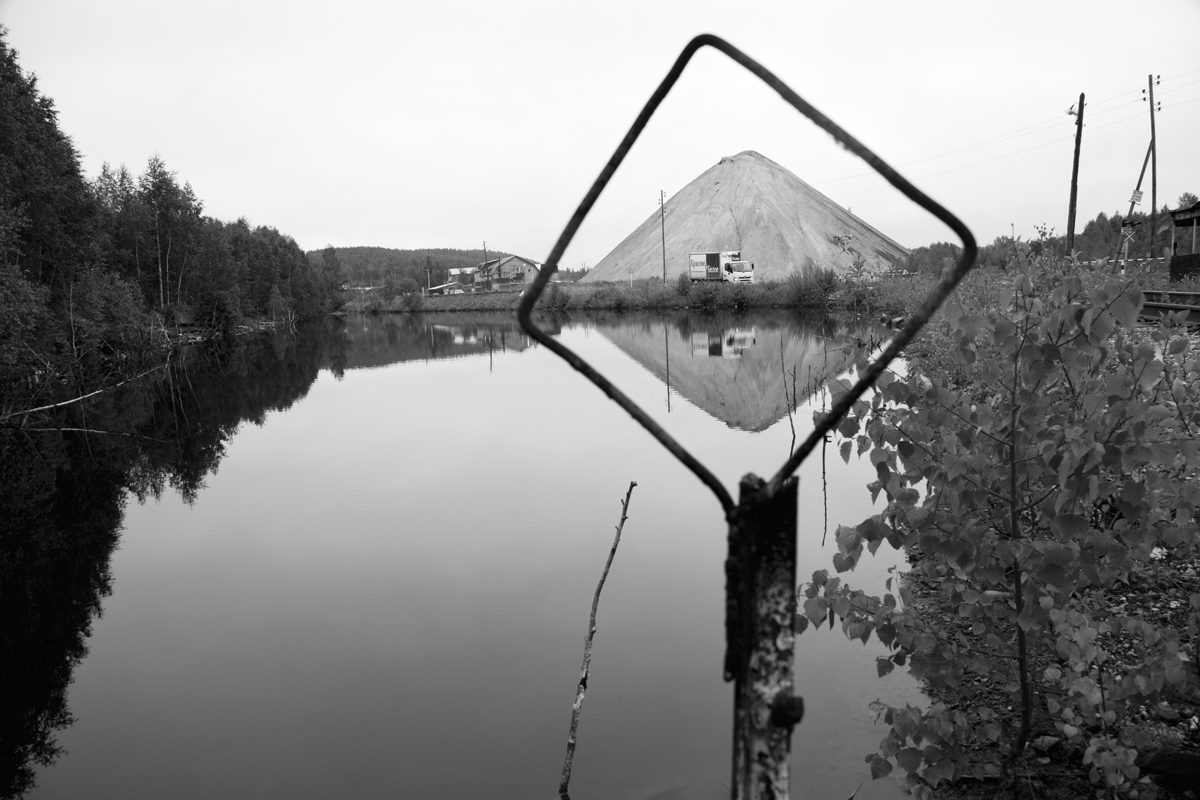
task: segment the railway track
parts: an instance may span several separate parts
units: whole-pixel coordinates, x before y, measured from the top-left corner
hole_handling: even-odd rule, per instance
[[[1185,320],[1187,324],[1200,326],[1200,291],[1145,290],[1145,302],[1142,309],[1141,318],[1149,320],[1155,320],[1170,313],[1186,312],[1187,316]]]

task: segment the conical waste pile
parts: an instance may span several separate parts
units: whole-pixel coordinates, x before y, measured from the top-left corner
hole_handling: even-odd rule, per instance
[[[666,279],[673,280],[687,272],[689,253],[738,250],[744,259],[755,263],[756,280],[783,280],[793,273],[824,267],[844,275],[858,268],[872,273],[899,266],[909,251],[807,184],[785,168],[754,151],[744,151],[734,156],[724,157],[666,202]],[[624,281],[641,278],[662,278],[663,268],[663,242],[657,210],[594,267],[585,281]]]

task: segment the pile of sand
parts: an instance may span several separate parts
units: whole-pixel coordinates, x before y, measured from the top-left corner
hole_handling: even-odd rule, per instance
[[[687,271],[689,252],[740,250],[744,259],[756,263],[756,280],[780,280],[795,272],[823,266],[845,274],[860,254],[868,271],[885,270],[903,261],[909,251],[816,190],[778,164],[756,152],[748,150],[731,157],[725,157],[666,202],[666,267],[668,280]],[[662,277],[663,247],[657,210],[597,264],[584,280],[593,281],[629,280],[631,267],[633,278]]]

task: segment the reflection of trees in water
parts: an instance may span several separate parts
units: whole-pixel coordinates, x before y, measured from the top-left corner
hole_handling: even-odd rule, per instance
[[[371,368],[401,362],[450,359],[526,350],[534,343],[521,329],[514,316],[496,314],[442,313],[438,314],[403,314],[378,317],[350,317],[345,320],[346,335],[352,346],[347,368]],[[550,334],[557,334],[562,324],[548,318],[539,321]]]
[[[0,797],[16,797],[31,788],[36,767],[50,765],[59,752],[54,732],[72,722],[65,695],[74,667],[84,658],[91,622],[111,588],[110,559],[118,538],[127,491],[140,500],[161,495],[169,486],[190,503],[225,453],[226,443],[245,419],[260,425],[268,411],[286,409],[305,395],[322,367],[339,373],[347,362],[349,344],[341,324],[333,321],[292,336],[267,336],[223,348],[191,347],[177,353],[166,370],[69,408],[24,430],[0,430],[0,648],[7,679],[0,695]]]
[[[123,494],[120,473],[90,455],[77,437],[35,433],[0,433],[0,517],[5,522],[0,542],[0,644],[6,679],[0,695],[0,796],[17,796],[32,786],[33,766],[49,764],[58,753],[52,733],[72,721],[64,699],[73,668],[86,652],[84,640],[110,586],[109,562],[121,520]],[[57,491],[67,485],[71,492]]]

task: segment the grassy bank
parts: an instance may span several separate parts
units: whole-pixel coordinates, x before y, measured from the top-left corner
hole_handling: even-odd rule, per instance
[[[737,311],[753,309],[785,308],[840,311],[887,316],[904,315],[917,306],[934,283],[925,276],[889,277],[873,282],[857,282],[842,278],[831,272],[817,272],[794,275],[786,280],[747,284],[713,283],[691,283],[685,279],[664,283],[656,280],[644,280],[627,283],[552,283],[538,303],[539,310],[562,312],[574,310],[668,310]],[[367,293],[359,293],[340,309],[345,313],[400,313],[420,311],[470,311],[515,312],[521,298],[518,292],[487,292],[431,297],[397,294],[382,289]]]

